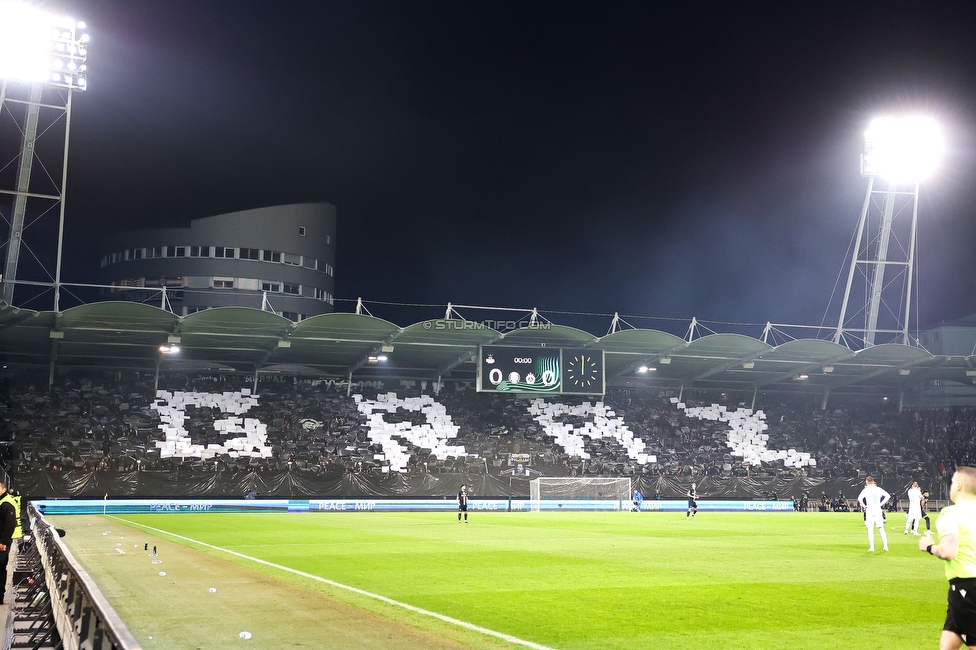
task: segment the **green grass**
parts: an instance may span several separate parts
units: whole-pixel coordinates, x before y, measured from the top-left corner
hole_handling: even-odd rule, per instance
[[[946,583],[940,562],[917,551],[916,538],[902,536],[903,515],[889,517],[890,552],[868,553],[865,529],[859,514],[813,513],[707,513],[690,522],[681,515],[654,513],[472,513],[470,525],[459,525],[452,514],[408,513],[312,513],[308,514],[162,514],[101,519],[95,528],[142,524],[326,578],[517,637],[560,649],[669,648],[913,648],[937,643],[944,615]],[[499,642],[303,578],[170,537],[163,557],[200,556],[205,567],[235,566],[242,576],[258,575],[292,594],[295,608],[308,610],[310,597],[349,608],[334,625],[354,614],[375,617],[369,624],[374,631],[387,623],[417,629],[449,645],[497,647]],[[112,567],[122,561],[94,550],[115,540],[88,534],[69,525],[96,518],[60,517],[57,523],[70,529],[65,541],[91,545],[79,557],[107,593],[139,638],[148,629],[139,612],[123,612],[116,602],[128,574]],[[311,639],[306,647],[340,647],[339,643]],[[173,583],[199,581],[201,568]],[[140,554],[133,570],[145,572],[146,557]],[[375,647],[410,647],[401,640]]]

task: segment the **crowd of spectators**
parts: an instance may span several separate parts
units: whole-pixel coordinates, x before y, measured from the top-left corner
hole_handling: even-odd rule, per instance
[[[645,443],[650,462],[638,462],[614,438],[586,438],[586,458],[566,453],[527,410],[528,399],[458,389],[449,384],[435,395],[457,426],[457,436],[450,444],[464,447],[465,454],[438,459],[426,449],[411,447],[407,473],[485,472],[495,475],[559,475],[767,477],[908,477],[930,485],[957,464],[976,462],[976,409],[906,411],[860,408],[821,411],[812,405],[780,404],[765,407],[769,448],[807,452],[817,461],[814,467],[787,467],[780,461],[751,466],[730,454],[725,423],[691,418],[675,406],[670,394],[612,390],[601,400]],[[156,442],[161,439],[158,413],[151,407],[157,395],[153,377],[114,374],[64,379],[49,390],[46,385],[11,381],[8,398],[0,406],[0,448],[11,471],[53,470],[170,471],[185,465],[200,470],[246,469],[255,471],[350,472],[384,472],[382,448],[370,439],[365,417],[343,385],[311,380],[260,381],[257,405],[246,414],[267,424],[268,443],[274,451],[270,458],[222,454],[212,459],[161,457]],[[172,373],[161,378],[159,388],[170,391],[231,392],[252,386],[249,377],[229,375],[191,377]],[[186,428],[195,445],[221,442],[212,422],[223,416],[217,409],[186,407]],[[404,397],[432,394],[432,385],[399,381],[395,387],[355,387],[351,392],[372,400],[385,391]],[[385,421],[422,425],[425,415],[401,409],[384,415]],[[564,422],[582,427],[585,417],[565,415]],[[581,403],[585,398],[562,398],[565,403]]]
[[[915,410],[908,414],[913,435],[920,440],[923,447],[936,465],[936,475],[945,481],[951,476],[957,466],[976,466],[976,409],[961,407]]]

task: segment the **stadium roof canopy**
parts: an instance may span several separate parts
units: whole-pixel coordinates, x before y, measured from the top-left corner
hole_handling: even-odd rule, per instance
[[[216,308],[180,317],[159,308],[131,302],[102,302],[75,307],[59,313],[30,311],[0,304],[0,360],[8,368],[83,369],[157,371],[214,371],[274,373],[353,379],[475,380],[477,351],[481,344],[604,350],[608,386],[659,387],[745,392],[775,391],[896,396],[940,384],[972,392],[976,374],[976,356],[936,356],[918,347],[886,344],[855,351],[822,339],[797,339],[775,346],[745,335],[717,333],[687,340],[662,331],[647,329],[623,329],[601,337],[573,328],[544,322],[504,333],[463,319],[433,319],[404,327],[367,315],[332,312],[295,323],[271,312],[239,307]],[[178,345],[179,354],[164,354],[160,347]]]

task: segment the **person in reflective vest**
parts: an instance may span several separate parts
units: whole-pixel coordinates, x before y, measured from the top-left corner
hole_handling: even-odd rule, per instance
[[[16,525],[11,539],[19,539],[23,537],[22,505],[22,497],[16,490],[9,490],[0,500],[0,504],[9,501],[14,507],[15,511]]]
[[[7,490],[6,484],[0,480],[0,604],[5,598],[4,588],[6,584],[9,553],[15,534],[22,535],[19,518],[19,499],[15,501],[14,497]]]

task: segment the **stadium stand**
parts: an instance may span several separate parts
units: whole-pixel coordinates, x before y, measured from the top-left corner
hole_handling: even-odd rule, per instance
[[[976,417],[969,409],[904,411],[865,407],[821,411],[809,404],[776,404],[757,411],[690,401],[680,405],[670,393],[613,389],[603,398],[520,399],[510,395],[477,393],[463,384],[448,385],[434,395],[429,385],[400,385],[396,391],[364,387],[349,396],[332,381],[291,379],[264,382],[252,396],[252,379],[243,375],[164,375],[158,388],[138,373],[109,373],[67,378],[48,391],[46,386],[15,381],[0,409],[6,465],[28,493],[39,495],[206,495],[239,496],[250,490],[276,495],[451,494],[456,482],[481,480],[475,494],[524,495],[533,476],[632,476],[647,494],[680,495],[694,476],[703,494],[800,497],[802,492],[850,492],[870,472],[896,493],[913,480],[936,488],[955,464],[974,461]]]

